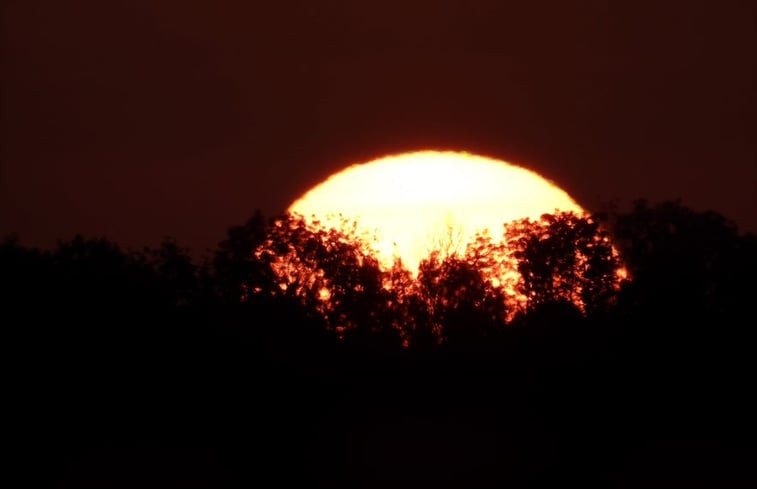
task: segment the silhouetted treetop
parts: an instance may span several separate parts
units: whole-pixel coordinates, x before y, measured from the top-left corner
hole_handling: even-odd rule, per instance
[[[520,277],[515,289],[526,299],[526,309],[532,309],[540,304],[563,301],[575,304],[580,310],[591,313],[606,309],[611,306],[621,285],[624,269],[609,232],[601,228],[597,219],[590,217],[581,217],[571,213],[544,214],[539,221],[520,220],[506,226],[506,240],[508,251],[517,267]]]
[[[266,238],[267,224],[265,219],[259,210],[244,225],[228,228],[226,239],[220,242],[213,258],[213,268],[217,297],[224,303],[238,304],[246,295],[246,291],[270,283],[273,279],[270,268],[255,257],[254,252]]]
[[[342,338],[367,334],[396,336],[404,345],[432,345],[447,342],[462,342],[495,334],[519,311],[526,312],[543,303],[568,301],[590,314],[610,307],[620,286],[622,266],[608,234],[595,219],[564,213],[544,216],[538,221],[522,220],[504,225],[502,237],[496,238],[483,234],[476,237],[463,254],[435,251],[420,263],[417,274],[405,269],[399,260],[388,270],[380,264],[370,242],[357,233],[357,223],[345,221],[339,229],[306,220],[300,216],[287,215],[271,221],[260,236],[259,244],[244,262],[248,270],[258,270],[240,283],[240,300],[255,296],[296,299],[301,306],[315,313],[326,322],[327,328]]]
[[[408,270],[399,259],[390,268],[380,263],[369,239],[358,233],[357,223],[345,220],[338,230],[291,214],[268,220],[258,213],[243,225],[231,228],[208,264],[193,264],[189,251],[168,237],[157,248],[124,252],[114,242],[77,236],[48,251],[24,247],[12,236],[0,243],[1,282],[7,303],[16,308],[42,315],[37,303],[78,314],[78,320],[91,325],[104,321],[138,324],[134,319],[142,311],[189,309],[231,318],[240,324],[264,324],[266,329],[285,329],[298,321],[352,345],[421,349],[441,345],[463,345],[498,337],[508,325],[563,320],[563,324],[576,324],[575,311],[590,319],[611,312],[650,320],[654,318],[695,318],[703,314],[710,318],[737,317],[756,294],[757,238],[739,234],[735,226],[716,213],[697,213],[677,203],[647,204],[640,201],[631,212],[614,216],[613,235],[602,224],[601,218],[560,213],[503,224],[501,236],[480,233],[462,251],[435,250],[414,270]]]
[[[717,213],[711,212],[696,212],[676,202],[666,202],[650,206],[646,201],[637,201],[632,211],[617,217],[614,232],[625,261],[634,279],[624,295],[627,307],[646,309],[658,313],[669,311],[676,314],[727,313],[736,309],[754,295],[757,269],[757,249],[754,235],[740,235],[736,226]]]

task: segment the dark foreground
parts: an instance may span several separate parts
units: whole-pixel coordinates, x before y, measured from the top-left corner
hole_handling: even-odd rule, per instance
[[[652,208],[642,205],[616,221],[613,237],[633,278],[619,290],[607,287],[605,262],[592,244],[608,242],[581,238],[579,230],[597,230],[585,220],[551,218],[551,225],[524,235],[523,292],[536,299],[519,317],[503,327],[501,297],[491,293],[476,269],[458,260],[421,270],[422,288],[383,290],[382,272],[357,259],[354,246],[299,227],[266,226],[259,217],[231,230],[210,265],[197,268],[173,241],[148,254],[126,254],[104,240],[75,239],[50,252],[24,248],[11,239],[0,244],[0,301],[7,362],[4,404],[8,429],[8,478],[29,487],[250,487],[397,488],[556,487],[757,487],[757,402],[754,398],[757,342],[754,301],[757,296],[757,241],[713,213],[699,214],[669,202]],[[287,294],[253,250],[268,241],[271,260],[294,249],[317,277],[326,276],[341,307],[319,312],[318,285],[302,293]],[[586,296],[598,299],[585,317],[554,288],[568,277],[581,278]],[[396,309],[402,290],[422,290],[414,307]],[[331,331],[340,321],[344,313],[352,326],[342,342]],[[392,322],[398,318],[411,340],[404,349]],[[435,323],[443,326],[440,346],[428,332]],[[577,274],[576,262],[592,265]],[[259,295],[242,294],[257,287]]]
[[[22,355],[11,372],[12,429],[13,465],[27,485],[58,487],[289,487],[294,484],[314,487],[525,487],[576,484],[607,487],[750,487],[757,483],[755,436],[754,363],[751,348],[687,324],[688,338],[664,337],[608,324],[582,322],[569,324],[570,335],[551,328],[510,330],[499,342],[460,350],[442,348],[425,352],[382,352],[359,346],[348,346],[299,331],[299,326],[278,322],[276,331],[267,327],[271,318],[262,315],[252,324],[219,323],[209,330],[201,311],[187,311],[179,324],[120,325],[116,334],[93,327],[76,335],[47,333],[45,338],[25,338],[32,343],[14,345]]]

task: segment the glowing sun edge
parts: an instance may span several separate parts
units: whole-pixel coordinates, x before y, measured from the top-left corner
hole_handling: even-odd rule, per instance
[[[582,216],[587,213],[564,190],[531,170],[503,161],[462,152],[428,150],[387,156],[347,167],[312,188],[290,206],[288,212],[301,215],[309,222],[319,221],[322,225],[339,229],[345,219],[356,220],[359,232],[364,236],[376,236],[367,240],[376,253],[383,267],[390,267],[398,256],[411,272],[415,272],[420,261],[433,250],[443,247],[447,253],[461,253],[477,232],[487,231],[494,241],[500,241],[504,224],[523,218],[539,219],[541,215],[565,210]]]

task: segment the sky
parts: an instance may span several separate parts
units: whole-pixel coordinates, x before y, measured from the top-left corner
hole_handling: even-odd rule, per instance
[[[24,244],[47,246],[77,233],[110,238],[129,248],[155,244],[167,235],[196,250],[215,246],[229,226],[242,223],[258,208],[268,216],[284,211],[302,192],[345,166],[394,153],[425,149],[468,151],[526,166],[555,182],[589,210],[614,200],[624,206],[640,196],[655,201],[679,198],[695,210],[716,210],[753,233],[757,226],[757,3],[749,1],[412,1],[243,1],[79,0],[59,1],[11,0],[2,2],[0,158],[0,236],[16,231]]]

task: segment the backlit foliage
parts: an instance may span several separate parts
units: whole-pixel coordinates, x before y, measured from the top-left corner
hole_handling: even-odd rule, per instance
[[[527,312],[542,304],[560,302],[572,303],[587,315],[602,310],[612,303],[619,289],[623,268],[607,234],[594,219],[569,213],[542,216],[539,221],[521,220],[504,225],[501,238],[482,233],[461,253],[441,249],[432,251],[413,274],[398,259],[389,269],[380,263],[370,238],[357,233],[357,223],[343,221],[339,229],[309,222],[297,215],[287,215],[272,222],[266,229],[265,237],[253,252],[254,259],[272,272],[269,285],[258,283],[244,289],[247,298],[251,294],[293,299],[319,316],[338,337],[348,340],[359,340],[378,335],[389,341],[420,348],[446,342],[459,343],[470,337],[493,335],[517,314]]]
[[[522,220],[513,222],[506,227],[506,245],[510,260],[517,268],[519,278],[514,288],[528,310],[543,304],[551,302],[565,302],[572,303],[585,313],[606,309],[614,299],[625,273],[617,252],[613,247],[609,233],[601,229],[596,219],[588,217],[580,217],[572,213],[544,214],[539,221]]]
[[[354,224],[344,222],[340,230],[323,227],[319,223],[307,224],[301,216],[289,215],[274,221],[269,228],[266,239],[254,252],[255,257],[270,267],[275,276],[273,289],[267,292],[275,296],[297,298],[304,306],[320,313],[328,326],[341,336],[360,327],[372,329],[383,323],[380,310],[369,306],[387,301],[388,290],[383,286],[383,274],[376,259],[367,246],[363,237],[356,234]],[[252,290],[253,294],[266,292],[262,290]]]

